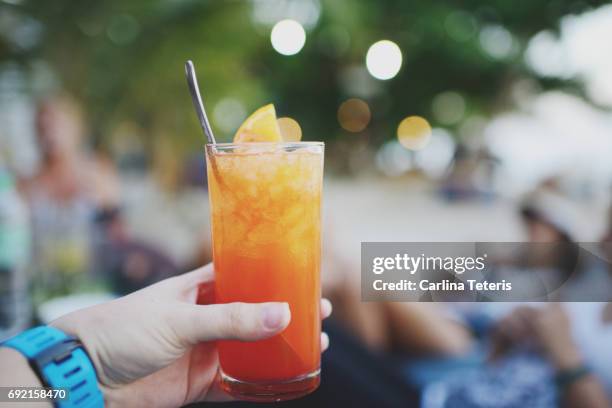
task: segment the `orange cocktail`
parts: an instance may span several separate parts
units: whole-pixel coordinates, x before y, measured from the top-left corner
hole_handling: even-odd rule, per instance
[[[213,254],[215,269],[215,295],[217,303],[238,302],[254,303],[275,301],[288,302],[291,312],[291,322],[282,333],[266,340],[254,342],[220,341],[218,345],[224,388],[231,393],[247,399],[266,400],[278,400],[296,397],[315,390],[319,383],[320,351],[320,217],[324,143],[274,143],[217,144],[207,146],[207,167],[212,219]]]

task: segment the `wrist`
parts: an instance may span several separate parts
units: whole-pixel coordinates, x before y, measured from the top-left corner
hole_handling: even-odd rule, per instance
[[[13,348],[5,347],[0,347],[0,361],[7,367],[11,367],[11,373],[0,373],[0,386],[5,387],[14,386],[33,387],[42,387],[42,382],[30,366],[26,357],[21,353]]]
[[[103,386],[104,382],[102,379],[104,372],[99,356],[98,347],[94,339],[90,336],[88,334],[86,330],[82,330],[77,320],[68,315],[68,316],[60,318],[50,323],[49,326],[56,328],[69,335],[78,339],[87,353],[92,363],[97,374],[99,384]]]
[[[563,392],[571,386],[591,374],[591,369],[587,365],[581,364],[567,369],[559,370],[555,376],[555,384],[560,391]]]
[[[72,315],[68,315],[51,322],[49,325],[59,329],[66,333],[78,338],[87,352],[97,373],[98,382],[98,386],[101,391],[107,408],[122,407],[131,407],[138,406],[133,402],[133,397],[130,393],[126,392],[120,387],[115,387],[107,381],[104,380],[105,376],[105,372],[100,355],[101,354],[100,347],[96,339],[87,328],[82,325],[80,320]]]
[[[79,406],[87,406],[96,407],[103,406],[103,396],[99,387],[95,369],[87,353],[78,339],[55,327],[45,326],[39,326],[24,331],[2,343],[4,347],[10,348],[21,354],[25,361],[21,361],[26,369],[20,371],[27,372],[31,371],[38,379],[37,384],[56,389],[67,389],[68,399],[55,402],[58,407],[73,408]]]
[[[87,331],[82,329],[78,319],[75,318],[71,315],[67,315],[52,322],[48,325],[58,329],[69,335],[76,337],[81,342],[91,361],[97,374],[98,386],[103,396],[106,407],[115,407],[128,406],[123,399],[119,398],[115,389],[108,387],[102,379],[104,374],[103,367],[98,353],[99,349],[94,339],[88,335]]]

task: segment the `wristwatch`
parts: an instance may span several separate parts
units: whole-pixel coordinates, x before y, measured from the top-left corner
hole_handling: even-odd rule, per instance
[[[558,372],[555,376],[555,383],[558,389],[562,391],[566,389],[571,385],[585,377],[591,374],[591,370],[589,366],[582,364],[572,368],[566,369]]]
[[[5,341],[1,346],[13,348],[25,356],[34,372],[38,375],[44,387],[66,390],[66,398],[54,400],[54,405],[58,408],[99,408],[104,406],[103,396],[99,388],[95,369],[87,353],[79,340],[66,334],[59,329],[47,326],[39,326],[23,332]]]

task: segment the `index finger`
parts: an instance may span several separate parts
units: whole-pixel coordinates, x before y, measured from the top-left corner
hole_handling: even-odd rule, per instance
[[[213,262],[203,266],[192,271],[182,274],[177,277],[181,282],[181,283],[187,287],[192,287],[202,283],[206,283],[214,281],[214,271]]]
[[[213,264],[211,263],[187,273],[171,278],[179,294],[179,298],[190,303],[197,303],[204,304],[213,302],[212,294],[213,296],[214,273]]]

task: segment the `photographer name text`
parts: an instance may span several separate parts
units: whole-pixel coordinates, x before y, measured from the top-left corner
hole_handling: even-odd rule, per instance
[[[377,276],[392,271],[400,271],[412,276],[419,272],[449,271],[460,277],[466,272],[483,272],[486,268],[486,254],[476,257],[454,257],[426,256],[422,254],[418,256],[412,256],[406,253],[398,254],[392,257],[373,257],[371,272]],[[372,283],[372,288],[376,291],[462,291],[466,290],[482,292],[491,291],[512,291],[512,283],[505,280],[497,282],[482,281],[474,279],[456,280],[446,279],[436,280],[422,279],[417,282],[407,279],[401,279],[390,282],[380,279],[375,279]]]

